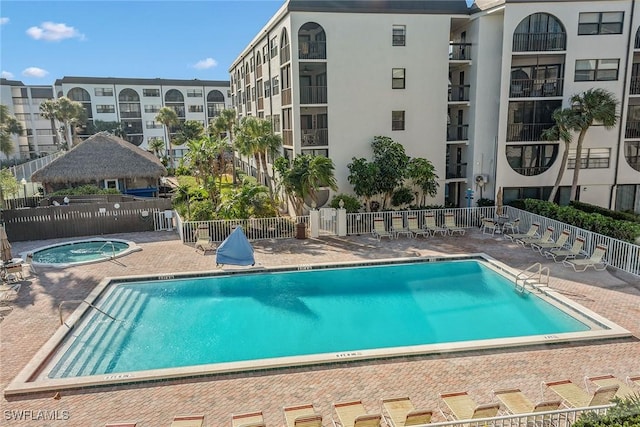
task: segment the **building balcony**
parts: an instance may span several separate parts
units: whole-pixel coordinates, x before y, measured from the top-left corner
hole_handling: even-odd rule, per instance
[[[324,146],[328,145],[328,129],[324,128],[325,129],[302,129],[301,142],[302,147],[317,146]]]
[[[640,94],[640,76],[632,74],[630,84],[630,94],[635,95],[636,95]]]
[[[507,124],[507,136],[506,141],[512,142],[527,141],[540,141],[542,133],[545,130],[553,127],[554,123],[530,123],[524,124]]]
[[[640,138],[640,121],[638,120],[627,120],[626,124],[625,133],[625,138],[632,139],[636,139]]]
[[[463,124],[461,125],[447,125],[447,141],[464,141],[468,140],[468,132],[469,124]]]
[[[139,111],[134,111],[130,112],[120,112],[120,116],[122,119],[131,118],[141,118],[141,112]]]
[[[465,101],[465,102],[470,100],[470,85],[449,85],[449,92],[448,101],[453,102],[460,102]]]
[[[300,87],[300,104],[327,104],[327,86],[308,86],[306,87]]]
[[[263,72],[263,66],[260,64],[256,66],[256,79],[258,79],[262,78]]]
[[[293,146],[293,134],[291,129],[283,129],[282,132],[283,145],[286,146]]]
[[[299,41],[299,59],[326,59],[326,41]]]
[[[566,33],[517,33],[513,35],[512,52],[560,51],[566,50]]]
[[[466,178],[467,162],[463,163],[459,163],[447,165],[446,170],[446,179],[462,179]]]
[[[281,49],[280,50],[280,64],[282,65],[289,61],[291,57],[290,49],[290,45],[288,44]]]
[[[291,88],[286,88],[288,89],[282,89],[281,94],[281,103],[283,106],[292,104],[292,93]]]
[[[510,98],[539,97],[553,97],[562,96],[563,92],[563,81],[562,77],[557,79],[512,79],[510,87]]]
[[[471,60],[471,49],[472,43],[450,43],[449,54],[449,60]]]
[[[259,110],[263,110],[264,108],[264,99],[265,98],[261,97],[257,99],[257,109]]]

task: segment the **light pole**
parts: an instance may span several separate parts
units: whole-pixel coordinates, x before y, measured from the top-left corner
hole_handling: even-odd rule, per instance
[[[26,207],[27,201],[27,182],[25,178],[22,178],[21,181],[22,186],[23,184],[23,189],[24,203],[23,207]]]

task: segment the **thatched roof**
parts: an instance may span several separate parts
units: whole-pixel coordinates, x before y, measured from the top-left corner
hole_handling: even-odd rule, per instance
[[[156,156],[120,138],[105,132],[101,132],[90,137],[62,156],[32,174],[31,180],[35,182],[50,183],[61,183],[92,182],[97,180],[125,178],[158,178],[167,174],[167,170]]]

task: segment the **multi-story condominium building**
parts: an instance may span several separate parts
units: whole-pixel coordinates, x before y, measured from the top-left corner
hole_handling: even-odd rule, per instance
[[[409,156],[430,159],[439,173],[439,195],[431,202],[464,206],[467,189],[475,190],[474,198],[493,198],[501,188],[506,202],[521,197],[547,198],[555,181],[565,147],[562,142],[541,140],[542,131],[553,126],[552,113],[556,108],[569,106],[571,96],[592,88],[604,88],[619,98],[619,123],[611,130],[595,125],[589,130],[582,150],[579,198],[585,202],[621,210],[640,210],[640,35],[640,13],[632,0],[555,1],[487,0],[467,7],[466,1],[342,1],[288,0],[230,66],[232,99],[239,117],[251,115],[270,119],[283,140],[283,155],[315,154],[331,157],[341,192],[350,192],[347,164],[355,157],[371,158],[371,140],[381,134],[401,143]],[[568,168],[561,183],[558,201],[567,201],[576,158],[575,150],[570,150]]]
[[[0,82],[0,90],[1,104],[7,106],[10,112],[22,125],[24,132],[21,136],[13,135],[14,149],[9,158],[30,158],[57,151],[55,129],[55,125],[52,126],[51,121],[40,116],[40,105],[43,101],[54,98],[53,86],[41,86],[25,85],[22,81],[9,80],[2,78]]]

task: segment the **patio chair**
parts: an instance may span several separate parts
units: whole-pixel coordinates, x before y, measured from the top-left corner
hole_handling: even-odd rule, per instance
[[[482,224],[481,228],[483,234],[488,234],[495,235],[496,232],[500,232],[500,228],[498,224],[493,220],[489,218],[483,218],[482,220]]]
[[[538,237],[532,236],[534,237],[524,237],[517,239],[516,238],[516,242],[524,247],[529,244],[540,243],[546,243],[553,242],[552,238],[554,230],[554,227],[548,226],[542,236]]]
[[[202,427],[204,422],[204,415],[182,415],[174,417],[172,424],[171,422],[171,427]]]
[[[255,411],[257,412],[252,412],[240,414],[232,415],[232,427],[265,427],[264,419],[262,411]]]
[[[375,238],[380,241],[382,237],[387,237],[391,240],[394,236],[394,234],[386,229],[385,222],[383,218],[374,218],[374,227],[372,233]]]
[[[447,234],[447,229],[436,225],[435,214],[433,213],[426,213],[424,217],[425,223],[425,227],[433,236],[437,233],[441,233],[442,237],[443,236]]]
[[[403,234],[409,237],[413,237],[413,233],[406,227],[404,225],[403,217],[399,215],[393,215],[392,218],[392,224],[391,231],[394,235],[397,240],[399,235]]]
[[[602,271],[606,269],[607,265],[603,260],[604,254],[605,256],[607,250],[607,246],[599,243],[590,258],[582,259],[566,259],[563,261],[563,265],[572,267],[576,272],[581,272],[586,271],[587,268],[591,267],[598,271]],[[578,267],[583,267],[579,269]]]
[[[286,427],[322,427],[322,416],[316,412],[313,404],[306,404],[294,406],[284,407],[283,410]]]
[[[562,402],[561,400],[556,400],[542,401],[534,404],[521,390],[516,388],[517,389],[509,389],[494,391],[494,395],[499,399],[510,414],[524,414],[557,410],[561,406]]]
[[[197,239],[195,245],[195,250],[198,251],[199,249],[202,250],[203,256],[208,251],[215,251],[216,247],[212,242],[210,234],[209,227],[205,225],[206,226],[199,226],[197,230]]]
[[[466,231],[463,227],[461,227],[456,224],[455,215],[452,213],[445,213],[444,218],[445,216],[445,227],[450,235],[452,235],[457,232],[461,235],[464,235]]]
[[[380,427],[382,417],[381,414],[367,414],[361,400],[338,403],[334,403],[333,405],[339,421],[333,420],[334,427],[340,426],[343,427]]]
[[[3,283],[0,286],[0,301],[7,301],[14,300],[18,295],[19,291],[21,287],[20,283],[7,284]]]
[[[605,387],[614,385],[618,385],[618,390],[615,397],[623,398],[628,397],[636,393],[631,387],[624,382],[612,375],[601,375],[588,377],[590,376],[585,377],[585,384],[587,385],[587,389],[589,389],[589,383],[593,383],[598,387]]]
[[[382,412],[386,422],[389,427],[405,427],[430,423],[433,412],[429,410],[416,410],[409,397],[402,397],[398,398],[383,399],[381,402]]]
[[[517,218],[514,220],[505,222],[502,226],[503,233],[506,233],[507,230],[510,230],[512,234],[516,233],[520,233],[519,225],[521,220],[519,219],[521,218]]]
[[[593,394],[587,392],[567,379],[565,380],[543,383],[549,388],[563,399],[564,404],[569,407],[580,408],[603,405],[609,404],[616,394],[619,387],[614,385],[597,388]]]
[[[479,405],[469,396],[467,392],[457,392],[453,393],[446,393],[440,395],[441,400],[444,402],[448,409],[448,413],[440,409],[443,416],[449,420],[465,420],[481,418],[488,418],[495,417],[498,413],[500,405],[498,403],[484,404]]]
[[[564,248],[571,234],[571,230],[565,229],[561,234],[556,241],[542,242],[532,242],[531,244],[532,250],[536,250],[542,255],[544,250],[560,249]]]
[[[407,218],[408,224],[408,230],[413,233],[413,237],[415,238],[419,235],[426,237],[430,235],[430,232],[427,230],[419,227],[418,220],[417,216],[413,215],[409,215]]]
[[[577,236],[572,245],[571,249],[552,249],[543,253],[546,258],[553,258],[554,262],[559,263],[569,259],[573,259],[579,256],[583,256],[582,251],[585,241],[585,238],[581,236]]]
[[[535,222],[533,223],[532,223],[527,233],[526,233],[504,234],[505,238],[509,238],[510,240],[515,241],[515,239],[520,239],[526,237],[531,237],[531,238],[539,236],[538,232],[540,225],[539,223]]]

